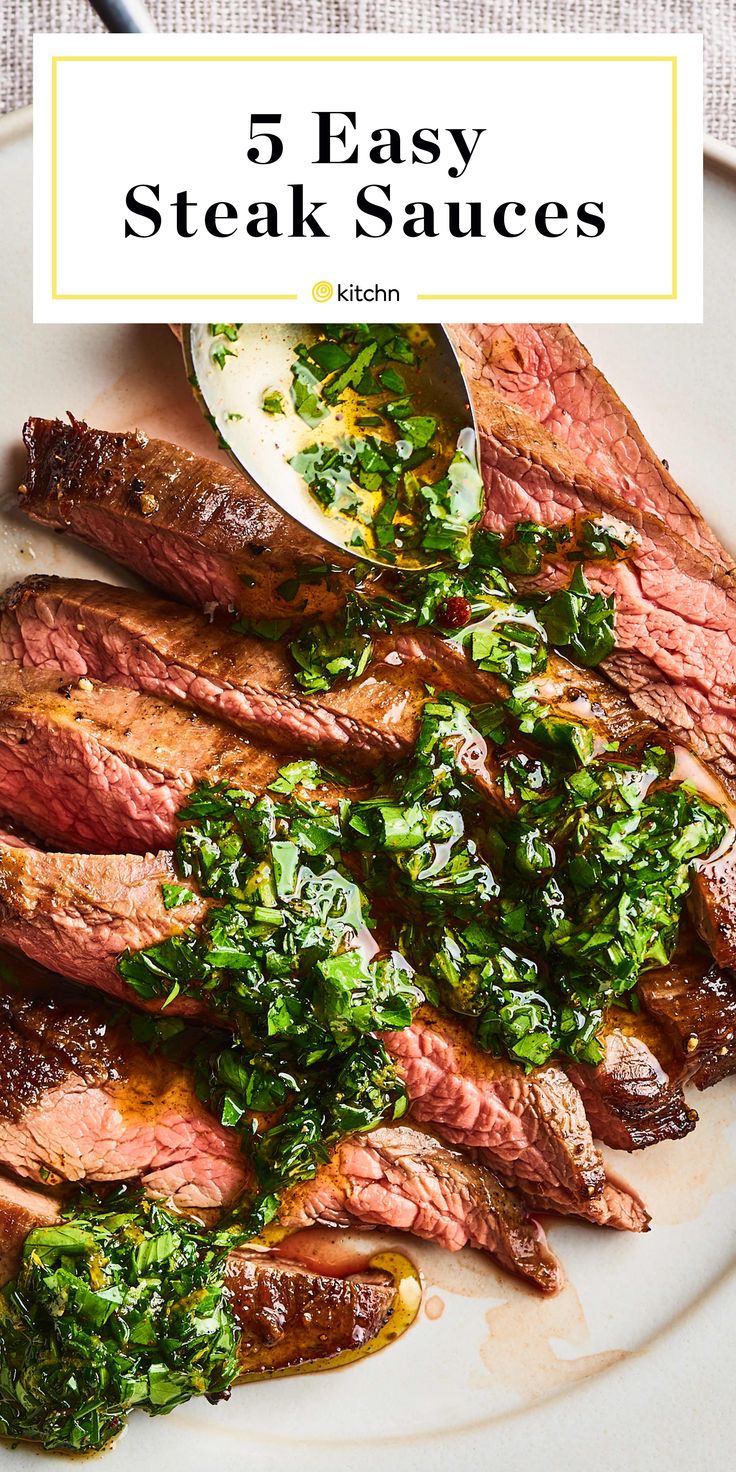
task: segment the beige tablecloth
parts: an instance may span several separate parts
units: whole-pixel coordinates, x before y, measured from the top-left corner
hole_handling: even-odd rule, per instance
[[[149,9],[161,30],[242,31],[314,31],[343,32],[366,30],[491,32],[536,31],[703,31],[705,35],[705,129],[719,139],[736,146],[736,0],[150,0]],[[95,29],[99,23],[85,0],[0,0],[0,112],[12,110],[31,101],[31,38],[34,30],[58,32]]]

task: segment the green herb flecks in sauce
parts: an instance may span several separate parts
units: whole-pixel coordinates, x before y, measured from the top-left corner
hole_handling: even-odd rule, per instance
[[[122,956],[119,971],[140,997],[172,1001],[179,994],[196,997],[231,1022],[242,1046],[202,1057],[199,1080],[205,1093],[216,1098],[224,1122],[233,1126],[249,1111],[284,1110],[276,1123],[253,1135],[249,1115],[245,1123],[262,1191],[312,1175],[332,1142],[353,1129],[366,1129],[388,1115],[398,1117],[407,1106],[403,1087],[375,1033],[407,1025],[422,994],[414,984],[412,970],[399,956],[378,950],[365,893],[344,861],[343,814],[293,795],[293,786],[315,777],[312,763],[284,767],[274,794],[259,799],[223,784],[201,784],[182,813],[185,823],[176,848],[181,875],[217,902],[201,930],[188,930],[148,950]]]
[[[376,1033],[408,1026],[415,1008],[425,997],[470,1019],[482,1046],[531,1066],[559,1053],[593,1063],[601,1058],[596,1036],[605,1006],[626,997],[645,968],[665,963],[674,948],[692,861],[715,850],[727,830],[726,816],[684,785],[671,782],[673,756],[652,744],[632,758],[594,748],[582,723],[552,716],[540,702],[515,696],[499,706],[473,710],[452,695],[427,701],[415,752],[374,798],[342,801],[336,810],[293,796],[299,773],[279,779],[285,801],[258,799],[222,786],[201,786],[185,811],[177,858],[182,876],[220,902],[201,931],[191,931],[121,960],[120,972],[142,998],[168,1000],[181,993],[200,999],[228,1018],[241,1043],[200,1060],[202,1095],[216,1101],[224,1122],[242,1129],[263,1189],[253,1217],[257,1227],[276,1209],[280,1188],[314,1173],[340,1135],[403,1112],[404,1090]],[[465,769],[467,752],[489,748],[499,769],[493,797]],[[380,959],[372,911],[380,920]],[[281,1110],[276,1123],[253,1121]]]
[[[305,482],[312,495],[329,515],[345,519],[353,530],[347,544],[359,552],[376,555],[386,562],[434,561],[445,557],[463,564],[470,556],[471,534],[483,511],[483,485],[467,441],[470,421],[451,423],[442,415],[443,383],[422,371],[433,363],[434,340],[430,330],[419,326],[329,324],[320,328],[315,342],[298,344],[291,372],[293,409],[315,433],[315,439],[288,460]],[[267,413],[271,410],[267,395],[262,404]]]
[[[26,1239],[20,1272],[0,1293],[0,1436],[40,1441],[48,1450],[98,1451],[121,1432],[130,1410],[139,1406],[151,1414],[164,1414],[196,1395],[220,1396],[237,1379],[237,1332],[224,1285],[226,1241],[124,1188],[102,1203],[83,1198],[58,1224],[37,1228]]]
[[[348,592],[341,613],[329,623],[316,622],[301,629],[289,643],[297,682],[310,693],[328,690],[339,681],[355,679],[367,668],[373,653],[373,635],[386,634],[403,624],[430,628],[459,645],[482,670],[494,674],[512,686],[546,668],[549,648],[558,649],[574,662],[590,668],[600,663],[614,648],[614,598],[590,591],[580,562],[574,568],[567,585],[546,596],[534,593],[520,594],[509,580],[510,571],[538,572],[544,558],[563,552],[566,560],[577,558],[588,540],[595,545],[612,545],[613,532],[597,531],[595,523],[585,521],[575,539],[569,528],[554,532],[529,523],[519,524],[513,537],[505,539],[481,529],[473,539],[472,561],[464,568],[405,573],[384,590],[381,584]]]

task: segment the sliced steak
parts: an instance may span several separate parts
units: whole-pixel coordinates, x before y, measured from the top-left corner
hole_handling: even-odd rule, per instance
[[[607,1145],[627,1151],[642,1149],[666,1139],[679,1139],[691,1132],[697,1121],[697,1113],[687,1105],[679,1080],[683,1072],[681,1059],[675,1055],[665,1036],[644,1017],[613,1011],[600,1035],[605,1056],[598,1066],[575,1064],[568,1066],[567,1071],[580,1093],[594,1137]]]
[[[207,909],[200,899],[166,912],[160,885],[178,879],[170,852],[141,856],[46,853],[32,847],[20,848],[0,841],[0,941],[51,970],[129,1001],[132,995],[115,967],[124,949],[137,950],[156,943],[199,922]],[[201,1012],[196,1003],[186,1001],[176,1009],[184,1014]]]
[[[722,970],[693,935],[684,930],[676,955],[667,967],[647,972],[638,982],[637,993],[647,1012],[667,1034],[684,1071],[688,1073],[697,1087],[703,1090],[736,1070],[736,980],[731,972]]]
[[[613,1199],[609,1211],[600,1199],[607,1183],[603,1163],[594,1143],[580,1095],[563,1070],[552,1063],[527,1073],[519,1066],[482,1052],[460,1022],[423,1007],[407,1030],[389,1034],[383,1038],[405,1081],[414,1118],[435,1128],[445,1140],[472,1151],[506,1182],[542,1205],[596,1220],[615,1216]],[[628,1197],[620,1214],[628,1213]]]
[[[718,964],[727,967],[736,967],[736,843],[732,834],[730,846],[721,854],[697,865],[689,898],[690,912],[700,935]]]
[[[732,677],[736,655],[736,589],[729,575],[671,530],[660,518],[626,504],[533,421],[481,385],[476,395],[487,502],[486,524],[496,531],[506,531],[527,518],[551,526],[567,525],[578,515],[620,523],[635,533],[626,558],[612,565],[590,563],[585,569],[591,588],[616,597],[616,649],[603,666],[612,680],[627,689],[638,706],[705,757],[727,778],[736,776],[736,686]],[[549,588],[567,581],[570,569],[564,565],[547,568],[535,585]]]
[[[239,1334],[238,1355],[241,1378],[312,1364],[315,1368],[349,1351],[361,1349],[373,1340],[385,1325],[395,1304],[396,1292],[395,1284],[387,1272],[368,1268],[341,1278],[267,1252],[238,1250],[228,1258],[226,1284]]]
[[[339,580],[327,578],[329,568],[348,560],[279,511],[245,475],[228,466],[136,432],[113,434],[93,429],[72,417],[69,423],[31,417],[23,430],[29,461],[20,501],[30,516],[46,525],[71,531],[175,597],[198,606],[231,608],[254,617],[326,614],[335,608],[340,598]],[[305,573],[306,579],[296,591],[288,585]]]
[[[237,1250],[228,1257],[224,1282],[240,1336],[237,1349],[241,1378],[275,1370],[328,1361],[348,1351],[360,1349],[373,1340],[387,1322],[395,1302],[396,1288],[388,1273],[370,1268],[342,1277],[314,1270],[265,1251]],[[17,1273],[26,1236],[33,1229],[53,1225],[63,1213],[63,1204],[55,1194],[31,1189],[0,1175],[0,1287]]]
[[[69,678],[58,672],[0,664],[0,803],[5,813],[54,846],[98,852],[141,853],[174,845],[178,826],[176,815],[199,780],[222,780],[261,795],[274,780],[285,759],[248,741],[222,723],[136,691]],[[334,801],[342,790],[323,783],[309,792],[321,801]]]
[[[14,1276],[18,1269],[24,1243],[29,1232],[39,1226],[52,1225],[57,1218],[59,1210],[59,1200],[52,1194],[35,1190],[0,1174],[0,1288]]]
[[[655,512],[702,554],[730,568],[734,561],[646,440],[630,412],[594,364],[586,348],[566,324],[463,324],[451,329],[470,381],[480,380],[536,420],[622,498],[642,510]]]
[[[619,1231],[634,1232],[648,1232],[651,1219],[646,1207],[640,1196],[628,1186],[620,1183],[609,1174],[601,1193],[590,1201],[586,1208],[578,1208],[558,1196],[551,1198],[532,1192],[525,1193],[525,1198],[532,1211],[550,1211],[557,1215],[578,1217],[592,1225]]]
[[[0,1166],[36,1183],[139,1181],[150,1195],[165,1199],[181,1211],[215,1209],[231,1204],[248,1182],[248,1171],[235,1133],[221,1125],[200,1103],[186,1068],[135,1044],[124,1021],[103,1005],[80,997],[61,983],[26,976],[18,986],[0,982]]]
[[[91,581],[40,577],[30,579],[5,594],[0,610],[0,658],[31,668],[59,669],[76,678],[87,677],[165,698],[224,721],[257,738],[291,750],[325,753],[333,758],[373,764],[383,758],[400,756],[413,744],[432,666],[430,659],[417,670],[392,653],[349,686],[318,698],[304,695],[295,684],[289,654],[282,646],[213,626],[197,614],[155,597]]]
[[[229,633],[174,605],[141,593],[84,580],[33,577],[9,590],[0,601],[0,659],[17,662],[23,669],[60,670],[74,681],[92,678],[117,687],[132,688],[179,704],[295,750],[324,751],[345,761],[358,758],[365,764],[408,753],[415,740],[428,686],[452,690],[471,701],[492,701],[503,688],[493,676],[483,673],[452,643],[428,631],[404,630],[376,641],[376,657],[362,677],[316,698],[305,696],[294,682],[290,658],[280,645]],[[603,736],[637,744],[655,729],[615,687],[594,672],[581,670],[554,655],[539,688],[545,701],[564,714],[600,725]]]
[[[486,1169],[445,1148],[426,1132],[405,1126],[392,1126],[343,1140],[328,1165],[321,1169],[316,1179],[291,1190],[284,1199],[278,1220],[291,1231],[313,1224],[376,1226],[405,1231],[455,1252],[468,1245],[491,1254],[504,1268],[528,1280],[544,1293],[555,1293],[561,1286],[560,1268],[549,1249],[539,1225],[528,1217],[519,1201]]]
[[[249,1173],[235,1133],[219,1124],[197,1099],[187,1067],[146,1051],[134,1043],[123,1020],[103,1005],[80,1001],[71,988],[26,980],[22,990],[6,982],[0,991],[0,1167],[35,1182],[56,1185],[83,1182],[138,1181],[151,1196],[167,1200],[178,1210],[198,1212],[228,1206],[249,1186]],[[484,1169],[467,1164],[418,1131],[385,1129],[342,1142],[326,1172],[350,1195],[349,1220],[405,1230],[455,1250],[469,1240],[548,1291],[557,1286],[557,1269],[536,1226],[527,1220],[521,1207]],[[295,1208],[288,1208],[281,1222],[290,1232],[319,1218],[337,1223],[339,1218],[305,1204],[323,1201],[319,1182],[305,1188],[303,1220]],[[381,1161],[386,1179],[378,1190],[377,1166]]]
[[[450,1142],[484,1149],[486,1162],[506,1179],[525,1188],[528,1184],[582,1208],[603,1189],[605,1176],[578,1093],[562,1071],[551,1065],[528,1076],[518,1066],[483,1054],[473,1046],[461,1025],[430,1013],[418,1017],[410,1029],[388,1035],[386,1042],[404,1077],[417,1119],[438,1126]],[[174,876],[171,855],[128,856],[50,854],[0,844],[0,939],[32,959],[75,980],[139,1004],[116,970],[116,961],[124,949],[139,950],[200,921],[206,907],[200,902],[165,912],[160,885]],[[176,996],[169,1005],[170,1012],[207,1018],[206,1005]],[[160,1003],[150,1003],[150,1010],[160,1010]]]

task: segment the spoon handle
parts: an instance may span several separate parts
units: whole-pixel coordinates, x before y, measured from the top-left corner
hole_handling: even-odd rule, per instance
[[[155,25],[142,0],[90,0],[90,3],[108,30],[115,33],[131,33],[150,32],[155,30]]]

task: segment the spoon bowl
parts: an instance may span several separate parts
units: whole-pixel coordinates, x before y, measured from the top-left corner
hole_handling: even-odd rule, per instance
[[[379,566],[406,568],[433,567],[450,560],[447,554],[397,547],[384,555],[379,547],[355,546],[357,518],[327,511],[312,493],[302,474],[290,462],[312,447],[336,445],[353,426],[341,399],[319,423],[308,424],[292,407],[293,369],[299,345],[313,346],[319,339],[320,327],[307,324],[228,324],[216,334],[211,324],[190,324],[182,326],[182,344],[188,376],[205,416],[234,461],[285,514],[323,540],[358,560]],[[421,335],[423,350],[413,376],[412,393],[421,413],[440,413],[448,459],[457,447],[477,470],[477,430],[469,392],[456,354],[445,328],[436,325],[403,329]],[[276,412],[265,412],[264,401],[276,407]]]

